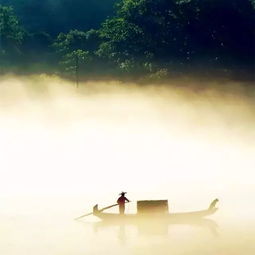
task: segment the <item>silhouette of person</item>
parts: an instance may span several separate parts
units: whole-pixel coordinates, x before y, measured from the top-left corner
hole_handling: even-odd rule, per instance
[[[119,194],[120,196],[117,201],[117,202],[119,206],[119,212],[122,216],[124,214],[125,210],[125,202],[130,202],[125,196],[126,192],[122,192]]]

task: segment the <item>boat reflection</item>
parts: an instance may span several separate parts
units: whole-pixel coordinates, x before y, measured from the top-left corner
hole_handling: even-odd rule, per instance
[[[117,227],[119,232],[118,236],[120,240],[124,241],[126,237],[126,229],[131,226],[136,227],[138,234],[143,235],[156,235],[167,236],[171,227],[176,226],[188,226],[196,228],[203,228],[209,230],[212,235],[216,237],[218,236],[218,224],[214,221],[210,219],[188,219],[186,220],[172,220],[168,222],[164,221],[155,222],[135,221],[137,222],[132,221],[132,223],[128,222],[104,221],[93,223],[93,227],[95,232],[100,232],[98,231],[104,230],[108,228]]]

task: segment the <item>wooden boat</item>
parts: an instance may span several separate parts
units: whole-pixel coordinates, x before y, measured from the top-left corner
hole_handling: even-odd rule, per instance
[[[101,210],[98,209],[98,205],[93,206],[93,215],[105,221],[120,221],[124,222],[129,221],[127,222],[134,221],[143,221],[150,220],[151,222],[166,221],[176,221],[194,219],[199,219],[213,214],[219,209],[215,207],[218,200],[219,199],[215,199],[210,205],[208,209],[204,210],[196,211],[192,212],[174,213],[170,213],[166,212],[162,213],[159,212],[155,213],[156,212],[150,213],[146,213],[128,214],[123,214],[123,215],[115,213],[106,213]]]

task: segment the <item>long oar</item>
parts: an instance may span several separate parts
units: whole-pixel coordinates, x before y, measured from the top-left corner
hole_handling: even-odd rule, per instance
[[[109,209],[113,207],[118,206],[118,204],[113,204],[115,205],[108,206],[99,210],[99,212],[101,212],[105,210]],[[89,213],[81,216],[77,218],[74,219],[77,220],[90,215],[93,215],[93,211],[92,213]]]
[[[118,204],[113,204],[115,205],[111,205],[106,207],[99,210],[99,212],[102,212],[103,211],[111,208],[120,205]],[[93,215],[93,211],[92,213],[89,213],[81,216],[77,218],[74,219],[77,220],[87,216]],[[130,201],[128,202],[124,202],[127,203],[132,202]]]
[[[89,213],[76,218],[73,220],[78,220],[82,218],[93,214],[93,212],[91,213]]]

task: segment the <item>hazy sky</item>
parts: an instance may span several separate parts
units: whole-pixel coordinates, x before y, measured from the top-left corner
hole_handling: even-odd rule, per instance
[[[253,169],[255,165],[254,152],[254,102],[252,96],[247,96],[238,84],[234,85],[235,90],[225,92],[218,90],[220,84],[208,84],[208,90],[202,91],[175,87],[157,86],[140,87],[133,84],[105,83],[88,83],[77,91],[74,86],[63,80],[42,76],[28,78],[16,78],[10,77],[2,80],[0,86],[0,120],[1,158],[0,167],[2,174],[0,189],[2,194],[82,194],[88,192],[100,192],[126,189],[151,195],[156,191],[160,194],[169,193],[178,196],[183,194],[183,189],[199,190],[201,187],[211,195],[219,195],[224,190],[225,195],[235,192],[237,196],[240,188],[249,196],[252,187]]]

